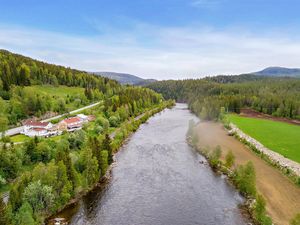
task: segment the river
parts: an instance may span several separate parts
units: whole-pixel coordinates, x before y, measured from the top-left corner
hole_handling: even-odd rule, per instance
[[[71,206],[56,216],[66,218],[69,224],[76,225],[193,225],[219,225],[247,224],[247,220],[242,215],[238,205],[243,202],[243,198],[226,181],[223,176],[215,175],[207,164],[200,163],[204,158],[187,145],[185,136],[188,128],[188,123],[190,119],[198,120],[187,109],[186,104],[178,104],[172,109],[167,109],[151,118],[139,128],[116,155],[110,182],[102,188],[98,188],[90,193],[77,204]]]

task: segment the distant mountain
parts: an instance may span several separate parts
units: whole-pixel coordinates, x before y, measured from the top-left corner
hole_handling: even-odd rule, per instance
[[[300,78],[300,68],[293,68],[275,67],[269,67],[265,69],[264,70],[252,73],[253,74],[261,76],[279,77],[296,77]]]
[[[141,86],[157,81],[154,79],[144,79],[134,75],[124,73],[108,72],[94,72],[92,73],[100,76],[109,78],[117,81],[122,84],[138,85],[142,85]]]

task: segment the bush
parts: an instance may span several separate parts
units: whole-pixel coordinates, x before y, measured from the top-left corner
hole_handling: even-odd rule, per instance
[[[220,163],[220,159],[222,152],[221,148],[222,147],[218,146],[209,154],[209,159],[210,163],[213,168],[217,168],[218,167]]]
[[[112,116],[109,118],[109,122],[112,127],[118,127],[119,123],[119,121],[118,117],[114,116]]]
[[[255,170],[252,162],[248,162],[246,165],[242,165],[237,168],[234,172],[233,180],[238,188],[242,193],[253,197],[256,195],[256,192],[255,177],[256,179]]]
[[[290,222],[291,225],[300,225],[300,213],[296,215]]]
[[[97,118],[95,122],[97,125],[102,126],[103,129],[106,130],[109,128],[109,121],[105,118],[101,116],[97,117]]]
[[[258,195],[256,198],[256,202],[254,208],[254,217],[257,222],[262,225],[272,225],[272,221],[271,218],[266,215],[266,210],[265,208],[266,204],[264,199],[262,195]]]
[[[225,165],[227,168],[231,168],[233,166],[235,159],[235,157],[231,150],[226,154],[225,159]]]

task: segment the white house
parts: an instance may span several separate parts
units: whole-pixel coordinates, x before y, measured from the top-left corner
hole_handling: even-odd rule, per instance
[[[51,124],[53,123],[47,122],[41,122],[34,120],[27,120],[27,121],[23,123],[23,130],[21,133],[26,135],[30,137],[38,136],[39,137],[47,137],[56,135],[60,135],[63,131],[69,131],[69,132],[81,129],[84,123],[86,123],[95,119],[94,116],[87,116],[83,114],[78,114],[77,116],[73,117],[67,118],[61,121],[56,125]]]
[[[30,120],[32,121],[26,121],[23,126],[23,130],[21,133],[28,136],[32,137],[37,136],[50,136],[58,134],[56,133],[58,132],[54,129],[53,128],[53,124],[49,122],[42,122],[36,121]]]
[[[77,117],[79,118],[84,122],[88,122],[89,120],[89,116],[82,114],[78,114]]]

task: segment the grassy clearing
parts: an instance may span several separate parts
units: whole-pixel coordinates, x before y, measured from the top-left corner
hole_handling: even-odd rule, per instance
[[[84,92],[84,88],[78,87],[74,87],[62,86],[62,85],[55,87],[57,86],[45,85],[33,85],[35,86],[31,86],[25,87],[25,88],[34,92],[35,93],[39,93],[43,95],[47,95],[51,97],[54,104],[59,98],[63,98],[66,102],[66,107],[68,112],[69,111],[74,110],[80,107],[82,107],[88,104],[89,103],[82,104],[81,100],[78,102],[74,101],[75,99],[84,99],[85,97]]]
[[[244,132],[248,135],[254,138],[260,142],[265,146],[270,149],[282,155],[287,158],[300,163],[300,126],[290,124],[286,123],[263,119],[252,118],[242,117],[238,115],[234,114],[228,115],[228,119],[237,126]]]
[[[24,88],[29,89],[37,93],[41,93],[50,95],[55,96],[62,97],[66,97],[67,95],[72,96],[70,95],[84,94],[84,88],[78,87],[59,86],[57,87],[49,85],[37,85],[33,86],[29,86]]]
[[[22,134],[18,134],[20,135],[17,135],[10,137],[10,140],[15,143],[20,142],[24,142],[30,139],[31,138]]]

